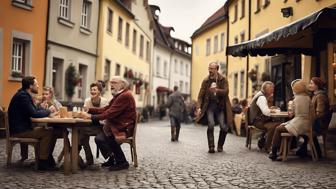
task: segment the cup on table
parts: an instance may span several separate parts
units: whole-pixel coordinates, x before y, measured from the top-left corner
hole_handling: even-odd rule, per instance
[[[67,107],[60,107],[59,111],[60,117],[61,118],[66,118],[68,116]]]

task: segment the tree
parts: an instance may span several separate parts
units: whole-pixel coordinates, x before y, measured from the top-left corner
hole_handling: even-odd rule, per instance
[[[75,88],[79,81],[79,78],[77,73],[76,70],[75,66],[72,64],[70,64],[66,70],[65,75],[65,86],[66,94],[69,100],[71,101],[73,96],[75,92]]]

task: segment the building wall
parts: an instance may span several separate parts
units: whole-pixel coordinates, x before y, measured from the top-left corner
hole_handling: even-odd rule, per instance
[[[170,79],[169,88],[172,89],[175,85],[179,87],[179,91],[185,94],[190,94],[190,88],[191,82],[190,84],[191,78],[190,80],[191,72],[191,58],[181,55],[175,52],[172,56],[170,64],[171,64],[170,75]],[[175,59],[177,62],[177,68],[175,64],[175,63]],[[188,65],[188,70],[186,70],[186,65]],[[182,68],[181,66],[182,63]],[[187,83],[187,88],[186,86]]]
[[[87,28],[81,26],[81,16],[84,1],[71,0],[70,3],[70,13],[69,20],[60,19],[60,1],[50,1],[49,23],[47,60],[46,79],[46,86],[54,86],[56,93],[56,97],[60,100],[68,100],[65,91],[65,72],[69,65],[73,64],[76,68],[77,73],[79,73],[79,66],[82,65],[86,67],[86,70],[83,75],[82,84],[78,84],[75,89],[75,93],[72,99],[74,101],[82,101],[89,96],[89,87],[90,83],[95,82],[95,69],[97,49],[97,31],[98,23],[99,1],[90,1],[89,20]],[[53,65],[55,59],[60,59],[63,63],[60,69],[55,71],[63,73],[57,77],[57,81],[53,81],[53,72],[55,72]],[[81,89],[81,95],[79,91],[81,85]]]
[[[158,98],[156,90],[158,87],[162,87],[171,88],[169,85],[169,80],[170,76],[169,71],[172,69],[170,61],[171,57],[171,51],[166,48],[164,48],[159,45],[155,45],[154,47],[153,56],[154,56],[153,60],[153,73],[152,71],[153,80],[152,84],[153,88],[151,95],[152,104],[153,104],[156,109],[157,105],[157,100]],[[164,68],[164,62],[167,62],[167,66],[166,70]],[[157,66],[158,59],[159,57],[159,65],[161,66]],[[166,72],[166,76],[164,73]]]
[[[211,62],[217,62],[221,64],[221,68],[220,72],[222,72],[226,66],[226,43],[227,37],[226,33],[227,23],[223,21],[219,24],[204,32],[192,39],[192,55],[191,78],[191,99],[196,100],[203,80],[208,74],[208,64]],[[210,52],[209,56],[206,53],[206,39],[211,39]],[[214,44],[213,42],[216,35],[218,36],[218,51],[214,54]],[[220,37],[223,32],[224,34],[224,48],[222,51],[220,48]]]
[[[150,60],[146,60],[146,42],[151,40],[142,30],[139,25],[135,24],[133,18],[128,15],[120,6],[113,1],[101,1],[100,12],[99,36],[98,47],[98,57],[96,71],[96,79],[103,79],[104,71],[105,60],[111,61],[110,77],[111,76],[115,75],[116,64],[119,64],[121,67],[121,75],[124,75],[125,68],[132,69],[133,73],[141,74],[144,81],[149,81],[149,76]],[[107,31],[108,7],[113,11],[112,33]],[[141,95],[135,95],[137,107],[143,107],[145,102],[144,100],[145,94],[143,90]],[[123,20],[123,30],[122,41],[118,40],[118,21],[120,16]],[[126,22],[130,24],[129,47],[126,47],[125,42],[125,28]],[[144,35],[144,57],[140,57],[139,53],[140,43],[140,35]],[[132,48],[133,40],[133,29],[137,30],[136,47],[136,52],[133,52]],[[108,98],[111,96],[110,92],[106,92],[105,94]]]
[[[47,13],[48,1],[31,1],[33,2],[31,10],[16,6],[12,4],[12,1],[0,1],[0,52],[0,67],[1,73],[0,101],[0,105],[8,107],[10,100],[15,93],[21,86],[21,79],[11,77],[12,48],[13,44],[13,38],[16,37],[29,41],[29,46],[25,55],[29,56],[27,60],[30,63],[26,70],[25,75],[35,75],[41,86],[44,80],[45,54]],[[6,92],[2,91],[6,88]]]

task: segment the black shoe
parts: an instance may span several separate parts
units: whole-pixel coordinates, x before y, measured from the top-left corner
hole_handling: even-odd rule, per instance
[[[215,150],[212,148],[210,148],[208,152],[209,153],[215,153]]]
[[[54,159],[52,155],[51,154],[48,158],[48,160],[47,160],[49,165],[52,167],[55,167],[56,165],[55,159]]]
[[[111,166],[110,166],[109,170],[112,171],[117,171],[127,169],[129,168],[129,163],[126,161],[122,163],[117,163]]]
[[[269,156],[269,159],[273,160],[271,161],[276,161],[278,157],[278,156],[273,154],[272,152]]]
[[[38,166],[38,170],[42,171],[49,170],[54,170],[56,169],[55,166],[50,165],[48,161],[49,160],[39,160]]]
[[[101,164],[102,167],[109,167],[115,165],[115,161],[114,156],[111,156],[107,161]]]
[[[223,152],[223,147],[217,147],[217,152]]]
[[[301,148],[298,150],[297,150],[295,154],[300,157],[302,157],[302,158],[307,156],[307,148],[303,148],[305,147]]]

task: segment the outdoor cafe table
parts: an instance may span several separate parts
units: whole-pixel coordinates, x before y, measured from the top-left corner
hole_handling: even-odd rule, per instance
[[[64,128],[63,130],[64,156],[64,174],[76,173],[78,170],[78,138],[78,128],[82,127],[86,127],[90,125],[92,123],[90,119],[68,118],[52,118],[47,117],[43,118],[31,118],[32,122],[35,123],[45,123],[49,126],[53,127]],[[71,151],[71,156],[69,153],[69,147],[67,141],[67,132],[65,128],[69,128],[72,130],[72,134],[71,143],[72,144]]]
[[[271,112],[270,117],[275,118],[289,118],[288,112],[286,111],[280,111],[282,112],[278,112],[272,113]]]

